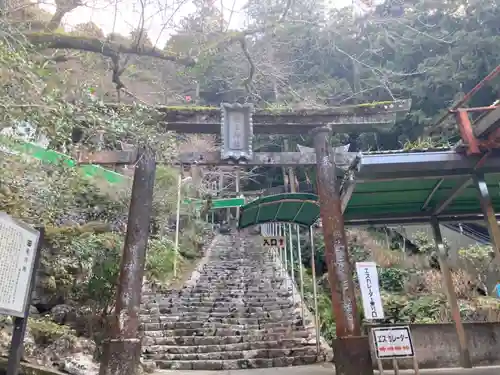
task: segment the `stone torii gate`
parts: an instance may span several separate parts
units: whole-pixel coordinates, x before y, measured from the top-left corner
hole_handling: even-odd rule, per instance
[[[292,166],[316,165],[318,193],[332,303],[336,324],[337,339],[333,346],[337,375],[364,375],[373,374],[368,337],[362,335],[354,288],[342,213],[341,201],[337,187],[337,176],[344,174],[338,167],[329,139],[330,133],[365,132],[375,132],[391,128],[395,122],[398,114],[405,114],[410,110],[411,101],[394,101],[324,109],[277,112],[254,109],[252,104],[222,103],[220,107],[196,107],[156,108],[165,116],[159,120],[166,130],[181,133],[219,134],[223,140],[220,152],[192,152],[179,155],[177,164],[182,166],[205,165],[233,165],[239,168],[246,166]],[[134,244],[125,245],[123,253],[115,316],[117,323],[104,355],[100,375],[135,375],[134,369],[140,355],[140,340],[137,342],[138,316],[134,311],[139,308],[145,250],[147,241],[155,162],[154,155],[146,150],[106,151],[94,153],[81,153],[78,158],[79,163],[114,165],[136,164],[127,236]],[[314,152],[275,152],[253,153],[252,142],[254,134],[314,134]],[[122,320],[124,311],[129,319]],[[120,354],[127,348],[128,354]]]

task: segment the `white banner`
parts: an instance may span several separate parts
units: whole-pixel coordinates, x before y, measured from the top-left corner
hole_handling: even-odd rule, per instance
[[[383,319],[384,315],[383,306],[381,298],[377,269],[377,266],[375,262],[356,262],[356,270],[359,282],[364,310],[365,319],[370,320]]]

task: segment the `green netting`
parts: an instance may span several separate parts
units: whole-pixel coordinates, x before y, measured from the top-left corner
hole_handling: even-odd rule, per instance
[[[260,224],[270,222],[277,222],[292,223],[309,226],[313,224],[318,219],[319,215],[318,197],[314,194],[296,193],[288,193],[269,196],[264,197],[251,202],[241,208],[240,213],[239,228],[241,229]]]

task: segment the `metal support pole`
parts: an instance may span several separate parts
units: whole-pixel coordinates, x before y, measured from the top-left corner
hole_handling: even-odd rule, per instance
[[[180,216],[181,196],[182,174],[182,168],[178,175],[177,194],[176,220],[175,242],[174,249],[173,271],[174,279],[177,275],[177,263],[179,251],[179,236]]]
[[[288,272],[288,256],[287,252],[288,252],[286,241],[286,237],[285,239],[284,254],[284,264],[286,279],[285,279],[287,287],[288,287],[288,281],[289,277]],[[279,228],[283,229],[281,224]],[[284,234],[284,231],[283,232]]]
[[[330,128],[324,127],[314,129],[314,145],[316,154],[317,170],[317,186],[320,205],[320,210],[325,246],[325,255],[331,292],[332,306],[335,318],[337,338],[333,344],[336,373],[344,375],[373,375],[373,370],[368,336],[361,336],[360,318],[357,310],[354,284],[352,278],[352,271],[348,253],[348,246],[346,237],[340,197],[337,186],[336,169],[333,151],[329,143]]]
[[[300,233],[300,229],[299,225],[296,225],[297,237],[298,262],[299,264],[300,285],[301,305],[301,310],[302,318],[306,317],[305,316],[304,305],[304,290],[303,269],[301,252]]]
[[[290,251],[291,274],[292,286],[296,285],[295,284],[295,272],[294,265],[295,267],[294,261],[293,242],[292,235],[292,231],[291,224],[288,224],[289,241],[290,247],[289,251]],[[285,231],[285,228],[283,223],[283,231]]]
[[[471,368],[472,364],[468,347],[467,340],[463,324],[461,320],[459,306],[454,288],[450,269],[448,264],[446,250],[443,241],[438,221],[436,217],[431,218],[431,225],[433,232],[440,266],[445,290],[450,307],[452,318],[454,322],[458,338],[460,353],[460,358],[461,366],[465,368]]]
[[[480,197],[480,203],[483,214],[487,222],[488,229],[490,237],[490,241],[493,246],[495,250],[495,257],[498,263],[500,260],[500,231],[493,207],[492,202],[485,179],[483,174],[476,174],[473,179],[479,193]]]
[[[140,156],[135,168],[128,219],[127,231],[121,260],[115,308],[111,323],[109,339],[105,341],[99,375],[138,375],[141,352],[141,339],[139,335],[139,316],[146,252],[149,234],[152,209],[156,164],[154,152],[149,148],[143,148],[139,154]]]
[[[310,235],[311,257],[311,264],[312,278],[313,288],[314,310],[315,319],[316,339],[316,343],[317,353],[319,356],[320,350],[320,326],[318,306],[317,291],[317,287],[315,261],[314,233],[312,225],[310,228]]]
[[[236,194],[238,198],[240,194],[240,169],[238,166],[236,169],[236,179],[235,183],[236,189]],[[236,223],[239,223],[240,215],[240,208],[238,205],[236,208]]]

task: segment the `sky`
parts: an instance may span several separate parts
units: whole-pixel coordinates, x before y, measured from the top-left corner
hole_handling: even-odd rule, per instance
[[[145,26],[152,42],[160,48],[164,46],[169,37],[175,30],[175,25],[179,23],[179,20],[193,12],[195,8],[190,0],[85,0],[86,7],[81,7],[67,15],[63,20],[65,27],[69,29],[78,24],[92,21],[97,25],[107,34],[114,31],[123,35],[127,35],[139,25],[142,3],[146,4],[145,9]],[[231,29],[243,29],[246,24],[246,17],[243,9],[248,0],[214,0],[217,7],[223,10],[224,17],[229,23]],[[325,6],[341,8],[351,4],[353,0],[325,0]],[[40,6],[44,9],[54,13],[55,8],[53,0],[47,4]]]

